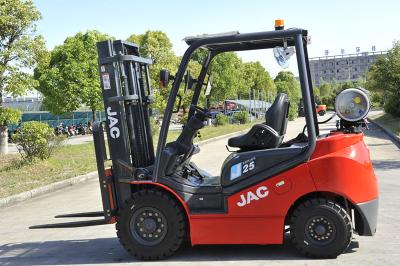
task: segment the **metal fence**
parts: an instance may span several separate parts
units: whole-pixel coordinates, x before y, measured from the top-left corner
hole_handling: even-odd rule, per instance
[[[88,111],[83,111],[68,113],[61,115],[54,115],[48,112],[42,111],[36,112],[24,112],[20,121],[18,124],[10,125],[9,128],[10,131],[13,131],[22,124],[29,121],[36,121],[46,123],[53,128],[63,123],[64,126],[86,124],[90,121],[92,121],[92,116],[93,118],[92,112]],[[104,112],[96,112],[96,120],[101,121],[106,118]]]

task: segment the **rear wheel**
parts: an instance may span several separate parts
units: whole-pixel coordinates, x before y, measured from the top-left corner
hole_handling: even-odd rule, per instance
[[[168,194],[164,192],[155,190],[143,190],[133,194],[131,199],[121,208],[116,227],[118,237],[121,243],[128,252],[139,259],[144,260],[155,260],[164,258],[172,255],[181,245],[185,236],[186,222],[184,215],[177,201]]]
[[[298,206],[291,217],[290,232],[292,242],[301,253],[307,256],[317,258],[335,258],[346,250],[350,243],[352,235],[351,219],[345,209],[332,201],[324,199],[312,199],[305,202]]]

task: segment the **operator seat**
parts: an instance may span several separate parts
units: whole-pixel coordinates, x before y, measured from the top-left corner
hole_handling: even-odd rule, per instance
[[[287,95],[283,93],[279,93],[271,106],[266,113],[266,122],[261,124],[257,124],[252,127],[249,132],[241,136],[233,137],[228,140],[228,146],[233,147],[240,148],[241,151],[248,151],[262,149],[277,148],[281,144],[287,128],[289,105],[290,107],[289,99]]]

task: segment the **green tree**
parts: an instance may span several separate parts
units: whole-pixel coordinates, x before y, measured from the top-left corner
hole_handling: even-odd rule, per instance
[[[35,82],[29,70],[35,66],[45,52],[45,46],[43,38],[39,35],[36,35],[36,27],[35,23],[41,18],[41,14],[34,5],[32,1],[10,0],[0,0],[0,108],[2,108],[2,97],[5,92],[14,95],[20,95],[24,93],[29,89],[33,89]],[[4,123],[0,127],[0,146],[8,144],[6,139],[8,127],[8,123],[13,115],[9,116],[11,111],[7,109],[2,109],[0,120]],[[0,152],[5,152],[6,148],[0,147]]]
[[[179,59],[172,50],[172,43],[166,34],[161,31],[148,31],[143,34],[137,35],[131,35],[127,40],[136,44],[140,47],[139,51],[141,56],[153,59],[153,65],[149,68],[151,69],[150,73],[151,87],[155,90],[153,90],[155,98],[155,107],[160,113],[164,112],[170,89],[172,85],[172,81],[168,88],[160,90],[159,85],[159,73],[161,69],[168,69],[172,74],[177,71],[179,64]]]
[[[342,90],[346,89],[353,88],[355,87],[354,83],[350,80],[349,80],[345,81],[345,82],[341,84],[341,88]]]
[[[329,83],[325,83],[325,82],[320,85],[319,90],[320,93],[319,93],[321,97],[329,97],[331,94],[333,90],[331,84]]]
[[[83,105],[89,107],[93,114],[93,119],[95,119],[95,112],[101,109],[103,103],[98,73],[98,68],[96,42],[111,39],[111,37],[96,31],[88,31],[85,33],[79,33],[72,37],[68,37],[62,45],[55,47],[49,56],[47,61],[39,65],[35,70],[35,77],[39,83],[38,89],[44,96],[43,105],[50,111],[55,114],[61,114],[74,111]]]
[[[241,65],[242,63],[235,53],[231,52],[227,52],[218,55],[214,58],[211,64],[210,68],[210,72],[213,76],[213,87],[211,95],[211,99],[215,101],[220,101],[231,98],[236,98],[241,75],[240,74]]]
[[[384,108],[386,112],[396,116],[400,117],[400,42],[396,42],[391,50],[389,50],[386,56],[382,56],[378,58],[369,70],[367,74],[367,81],[366,86],[370,91],[381,93],[385,101]]]
[[[244,98],[248,97],[249,91],[257,91],[265,95],[274,96],[276,95],[276,87],[274,82],[270,75],[261,64],[259,61],[255,62],[243,63],[241,68],[242,82],[241,81],[242,86],[238,86],[238,91],[237,93],[239,98]]]
[[[297,81],[292,73],[288,71],[280,71],[274,80],[276,86],[277,92],[281,92],[287,94],[290,100],[289,119],[293,120],[297,117],[298,113],[298,106],[300,99],[300,85],[298,81]]]

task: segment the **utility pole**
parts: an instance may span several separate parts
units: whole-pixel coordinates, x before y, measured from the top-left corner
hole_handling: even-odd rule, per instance
[[[253,91],[253,104],[254,102],[253,107],[253,113],[255,114],[256,103],[255,90],[254,88]]]
[[[251,115],[251,92],[249,89],[249,106],[248,110],[250,115]]]

